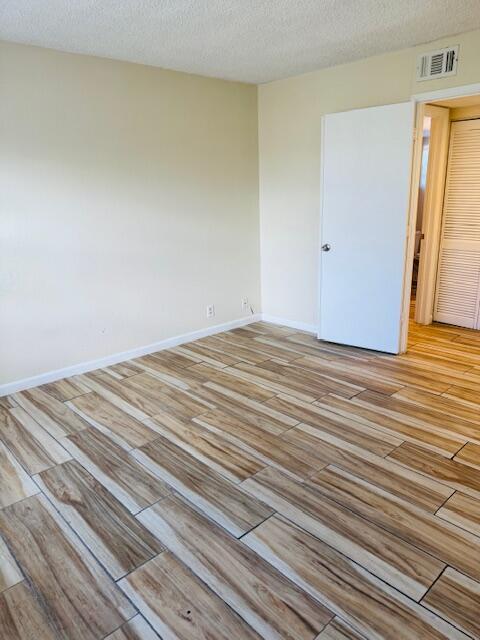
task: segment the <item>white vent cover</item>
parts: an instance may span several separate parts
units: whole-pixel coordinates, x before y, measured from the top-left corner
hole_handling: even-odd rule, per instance
[[[456,75],[457,71],[458,55],[458,45],[446,48],[430,52],[420,55],[417,61],[417,81],[427,80],[449,76]]]

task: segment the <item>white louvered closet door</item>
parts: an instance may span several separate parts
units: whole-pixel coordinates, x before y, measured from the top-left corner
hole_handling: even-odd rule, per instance
[[[443,219],[434,311],[434,320],[464,327],[480,329],[480,120],[452,122],[444,202]]]

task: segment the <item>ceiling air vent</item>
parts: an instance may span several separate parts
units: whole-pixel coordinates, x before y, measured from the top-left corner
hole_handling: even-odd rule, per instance
[[[417,63],[417,81],[429,80],[457,74],[458,50],[458,45],[455,46],[426,53],[419,56]]]

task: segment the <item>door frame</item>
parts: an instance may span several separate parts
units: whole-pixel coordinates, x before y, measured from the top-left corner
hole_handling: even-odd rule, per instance
[[[430,144],[424,200],[422,231],[423,237],[420,246],[420,255],[415,308],[415,322],[427,325],[432,323],[433,315],[438,259],[441,236],[443,205],[450,136],[450,109],[430,104],[422,104],[419,110],[423,108],[423,117],[432,117],[432,122]],[[415,226],[417,228],[417,220]]]
[[[415,129],[413,133],[414,141],[413,147],[409,209],[407,218],[405,262],[403,289],[403,308],[401,320],[400,345],[400,353],[407,352],[410,305],[412,273],[415,242],[416,220],[418,200],[418,187],[420,182],[424,104],[437,101],[480,94],[480,83],[476,83],[412,95],[411,99],[415,106]],[[437,250],[440,242],[439,235],[436,241]]]

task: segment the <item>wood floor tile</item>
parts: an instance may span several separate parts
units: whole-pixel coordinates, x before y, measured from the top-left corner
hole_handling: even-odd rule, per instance
[[[220,411],[226,415],[230,416],[229,420],[247,424],[250,428],[260,433],[264,432],[268,434],[278,435],[290,428],[282,421],[270,417],[270,413],[275,411],[266,406],[264,409],[251,409],[236,398],[225,395],[225,389],[217,387],[210,387],[210,383],[206,383],[203,388],[195,391],[200,397],[207,399],[212,403],[212,409],[209,414],[214,411]],[[193,419],[193,422],[199,423],[205,414],[201,414],[203,415]]]
[[[461,386],[462,385],[454,385],[450,387],[444,392],[444,396],[455,400],[462,401],[469,406],[476,408],[480,403],[480,397],[479,393],[477,389],[472,390]]]
[[[141,373],[147,373],[159,379],[167,384],[172,385],[184,390],[198,386],[202,381],[199,376],[185,368],[170,364],[158,359],[151,354],[135,359],[135,363],[139,368]],[[193,361],[191,365],[195,364]]]
[[[92,391],[96,392],[100,396],[124,412],[140,421],[143,421],[152,415],[137,407],[144,406],[138,394],[133,394],[127,390],[121,385],[119,380],[114,379],[106,374],[95,371],[80,376],[85,385]],[[153,411],[159,410],[156,404]]]
[[[388,457],[393,460],[407,467],[436,480],[450,487],[477,498],[480,498],[480,474],[478,470],[454,460],[444,458],[444,457],[408,443],[404,443],[392,452]]]
[[[411,325],[408,353],[396,356],[319,341],[313,334],[258,321],[250,325],[31,389],[0,399],[0,638],[7,640],[218,640],[252,638],[277,640],[419,640],[480,638],[478,626],[480,561],[480,332],[446,325]],[[113,581],[120,580],[130,601]]]
[[[301,345],[309,346],[322,356],[336,358],[340,356],[351,360],[364,362],[372,359],[376,359],[377,353],[365,349],[321,341],[319,341],[315,335],[309,332],[296,331],[285,337],[284,342],[288,344]],[[258,340],[263,340],[263,338],[258,338]]]
[[[163,416],[159,416],[146,423],[152,426],[167,439],[232,482],[238,483],[251,476],[266,465],[223,437],[191,421],[180,420],[167,414]]]
[[[281,433],[287,429],[298,424],[299,420],[293,418],[263,403],[253,400],[234,391],[211,382],[206,382],[203,387],[195,390],[195,395],[200,397],[212,403],[213,408],[220,409],[243,419],[263,430],[276,434]]]
[[[402,389],[402,385],[380,378],[374,375],[369,374],[368,370],[360,371],[356,370],[352,371],[349,367],[347,363],[343,362],[329,360],[311,355],[307,355],[295,361],[295,365],[303,368],[309,370],[322,372],[325,376],[329,376],[337,380],[356,385],[364,389],[368,389],[390,395]]]
[[[126,378],[131,376],[142,372],[142,369],[135,364],[134,362],[130,361],[126,361],[110,366],[107,368],[122,378]]]
[[[143,399],[148,401],[150,408],[150,418],[158,413],[169,413],[174,416],[189,419],[199,415],[209,410],[210,406],[201,400],[196,399],[188,392],[168,385],[147,373],[143,373],[126,379],[120,383],[132,392],[137,394]]]
[[[459,373],[455,378],[454,387],[457,383],[461,387],[469,390],[472,392],[477,394],[477,402],[478,400],[478,395],[480,392],[480,368],[476,367],[470,369],[463,373]]]
[[[394,394],[394,397],[428,409],[432,409],[451,417],[454,416],[470,421],[480,427],[480,415],[477,409],[472,408],[445,396],[431,393],[427,391],[406,387]]]
[[[430,343],[415,342],[417,343],[408,342],[408,352],[399,356],[402,361],[412,362],[424,365],[434,373],[440,371],[447,374],[452,373],[460,373],[468,371],[471,367],[465,363],[460,362],[456,362],[441,355],[432,353],[428,347]]]
[[[72,400],[67,404],[85,420],[127,450],[140,446],[158,437],[154,429],[150,428],[132,416],[126,413],[93,391]]]
[[[240,378],[236,370],[230,368],[220,371],[215,368],[204,363],[201,363],[189,368],[189,372],[199,375],[203,382],[212,382],[231,390],[244,395],[249,398],[261,402],[275,396],[275,391],[262,385],[257,382]]]
[[[76,460],[85,468],[132,513],[136,513],[142,509],[152,504],[170,492],[168,488],[162,481],[152,474],[119,446],[103,434],[92,428],[68,437],[62,441],[64,445]]]
[[[161,640],[155,632],[140,614],[136,614],[131,620],[127,622],[105,638],[105,640]]]
[[[321,541],[302,531],[283,517],[275,515],[244,537],[242,541],[313,597],[348,622],[369,640],[418,640],[461,639],[466,640],[466,636],[444,621],[413,601],[390,587]]]
[[[479,366],[480,364],[480,349],[471,344],[467,346],[458,342],[446,341],[440,344],[426,341],[425,343],[416,345],[416,350],[423,350],[431,355],[435,355],[441,358],[446,358],[455,363],[465,363],[468,367]]]
[[[177,347],[171,349],[158,351],[151,354],[150,355],[159,361],[164,363],[173,365],[177,367],[186,368],[191,366],[196,363],[201,362],[198,358],[191,356],[186,356],[178,351]]]
[[[279,438],[267,432],[262,431],[237,417],[220,411],[213,411],[194,419],[195,422],[222,435],[261,460],[266,464],[280,469],[298,479],[302,479],[325,466],[325,461],[313,452],[307,452],[302,448]]]
[[[34,388],[15,394],[15,398],[18,404],[28,413],[54,438],[59,439],[66,436],[83,430],[88,427],[88,424],[63,403],[39,388]]]
[[[43,496],[34,496],[10,506],[0,512],[0,532],[11,549],[35,596],[42,604],[42,608],[52,627],[58,631],[58,637],[74,640],[99,640],[134,615],[135,611],[122,593],[88,552]]]
[[[358,563],[399,590],[415,599],[420,599],[445,567],[443,563],[436,560],[407,543],[329,499],[309,486],[290,479],[274,469],[265,469],[243,483],[245,490],[272,507],[276,511],[310,533]]]
[[[39,492],[38,488],[5,445],[0,440],[0,508],[7,506]]]
[[[411,425],[401,418],[399,419],[383,414],[371,405],[367,406],[365,403],[358,403],[355,398],[349,400],[331,395],[326,395],[317,404],[338,414],[355,420],[401,439],[415,443],[437,452],[447,457],[454,455],[467,441],[464,437],[450,435],[442,435],[425,427]]]
[[[403,420],[414,426],[425,427],[437,433],[456,436],[461,436],[471,441],[480,440],[480,426],[456,416],[452,416],[444,411],[418,405],[381,394],[368,391],[361,393],[355,398],[355,402],[367,407],[373,407],[382,414]]]
[[[133,456],[153,473],[158,476],[212,519],[222,526],[234,536],[239,537],[271,515],[272,510],[234,485],[201,462],[163,437],[132,452]]]
[[[468,442],[456,455],[454,458],[454,460],[461,463],[475,468],[480,470],[480,445]]]
[[[0,397],[0,409],[4,409],[7,410],[14,407],[18,406],[17,402],[14,399],[12,395],[8,395]]]
[[[417,363],[402,362],[397,356],[394,365],[385,358],[380,356],[374,360],[372,358],[363,361],[357,362],[353,360],[348,360],[348,370],[359,375],[359,377],[367,376],[371,376],[397,386],[399,388],[403,386],[408,385],[432,391],[438,394],[447,390],[456,380],[445,375],[443,380],[440,375],[432,376],[432,372],[424,369]]]
[[[306,356],[313,356],[326,361],[334,361],[338,359],[338,353],[331,351],[329,343],[322,343],[317,340],[311,341],[312,340],[305,341],[303,334],[299,340],[299,335],[293,334],[285,339],[280,337],[276,337],[265,335],[255,337],[255,342],[260,344],[263,349],[265,345],[290,351],[294,357],[294,361]],[[345,348],[345,360],[349,360],[350,348]]]
[[[236,640],[256,640],[260,637],[220,598],[207,587],[184,565],[169,552],[164,552],[120,581],[119,585],[163,639],[174,638],[180,640]]]
[[[223,368],[227,366],[231,366],[241,361],[241,358],[235,357],[227,353],[213,350],[207,346],[196,342],[192,342],[185,345],[178,347],[178,351],[183,354],[188,356],[195,357],[202,361],[218,368]]]
[[[402,361],[401,358],[390,356],[381,356],[373,362],[369,362],[369,369],[376,372],[381,376],[404,385],[416,387],[438,393],[446,391],[449,387],[462,379],[462,373],[445,373],[439,370],[435,371],[435,375],[432,375],[431,367],[427,365],[415,362]]]
[[[476,579],[480,579],[480,539],[454,525],[449,523],[414,506],[401,499],[338,468],[331,467],[317,474],[308,484],[319,490],[326,496],[336,501],[426,552]]]
[[[319,389],[321,395],[328,393],[334,393],[349,398],[364,390],[364,387],[352,382],[346,382],[332,376],[329,376],[317,370],[312,370],[306,371],[301,367],[297,366],[296,361],[290,363],[286,365],[277,364],[271,360],[257,365],[258,370],[265,370],[282,376],[283,380],[293,382],[299,385],[301,390],[307,390],[311,389],[315,395]]]
[[[35,478],[43,492],[112,577],[117,580],[151,558],[163,549],[156,539],[128,512],[114,496],[110,493],[76,461],[71,461],[43,472]]]
[[[442,518],[480,537],[480,500],[464,494],[457,492],[437,511],[437,516]]]
[[[178,498],[169,497],[137,516],[161,541],[165,546],[249,624],[262,638],[280,640],[299,640],[315,638],[332,616],[329,611],[309,597],[303,591],[281,576],[278,572],[248,549],[241,541],[237,541],[219,527],[199,515]]]
[[[336,618],[331,622],[330,622],[324,630],[318,636],[317,640],[366,640],[365,636],[359,634],[351,627],[338,618]]]
[[[462,334],[452,338],[452,342],[461,344],[466,345],[475,346],[479,346],[479,339],[478,330],[471,330],[467,333],[468,330],[465,331],[461,330]]]
[[[34,474],[72,458],[67,451],[53,438],[22,408],[18,406],[0,415],[0,438],[30,475]]]
[[[287,361],[298,358],[298,356],[293,349],[288,349],[288,346],[283,343],[274,345],[267,341],[257,341],[254,336],[246,337],[238,333],[230,332],[217,335],[218,340],[221,340],[229,346],[233,346],[249,350],[264,357],[264,361],[273,358],[278,358]],[[244,362],[249,362],[245,358]]]
[[[471,579],[448,567],[437,582],[433,586],[423,600],[422,604],[470,635],[475,638],[480,638],[480,583]]]
[[[19,583],[23,580],[23,576],[21,573],[19,568],[5,542],[4,542],[0,536],[0,593]],[[0,626],[0,632],[1,630],[1,624]]]
[[[48,394],[60,402],[64,402],[85,393],[91,391],[75,376],[69,378],[65,378],[57,381],[39,386],[36,388]]]
[[[162,381],[147,373],[135,375],[120,381],[108,377],[100,373],[93,372],[85,375],[86,384],[100,395],[125,412],[141,421],[163,412],[167,412],[188,419],[208,410],[209,406],[199,401],[195,401],[188,393],[177,388],[173,389]]]
[[[266,404],[297,418],[301,422],[319,428],[323,431],[339,437],[344,440],[377,454],[381,456],[385,456],[402,442],[400,438],[390,435],[344,416],[338,414],[316,405],[301,402],[291,397],[280,395],[270,400]]]
[[[103,375],[112,377],[115,380],[122,380],[125,378],[131,377],[129,376],[123,376],[114,369],[111,368],[113,367],[102,367],[101,369],[97,369],[96,371],[103,374]],[[136,375],[139,373],[143,373],[144,371],[141,367],[137,368],[139,369],[130,375]]]
[[[438,481],[428,478],[397,463],[388,458],[383,458],[323,431],[317,427],[312,427],[308,425],[300,425],[285,433],[281,437],[297,444],[308,450],[319,449],[322,457],[326,462],[340,467],[363,479],[368,481],[434,514],[440,506],[453,494],[454,490]]]
[[[0,637],[4,640],[58,640],[66,638],[50,624],[37,599],[24,581],[0,594]]]
[[[273,324],[268,322],[258,321],[242,328],[231,330],[228,334],[242,334],[245,332],[263,335],[269,335],[273,336],[286,337],[299,334],[305,334],[299,330]]]
[[[302,381],[298,381],[294,376],[286,377],[281,373],[276,372],[261,368],[263,365],[254,366],[244,363],[240,363],[232,367],[227,370],[239,378],[258,384],[277,393],[284,393],[298,398],[307,402],[312,402],[321,397],[328,391],[325,387],[315,383],[306,384]]]
[[[478,348],[478,343],[466,345],[454,340],[451,336],[447,338],[432,340],[426,336],[422,339],[416,341],[416,350],[428,353],[433,358],[437,358],[457,364],[465,364],[469,369],[480,364],[480,351]]]
[[[239,361],[243,361],[254,365],[264,361],[270,359],[270,355],[263,352],[261,353],[251,348],[246,347],[224,340],[221,335],[212,336],[202,339],[201,342],[213,350],[222,352],[237,358]]]

